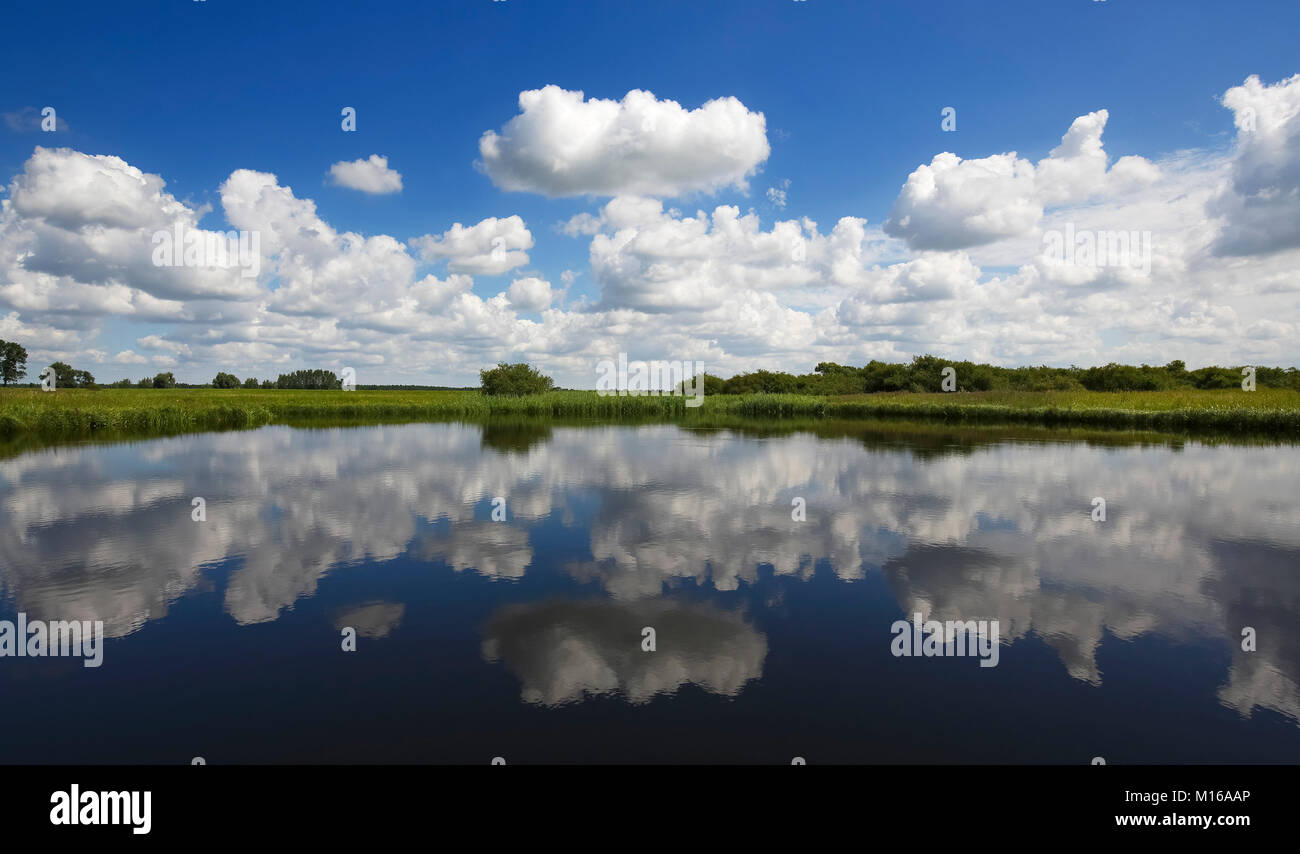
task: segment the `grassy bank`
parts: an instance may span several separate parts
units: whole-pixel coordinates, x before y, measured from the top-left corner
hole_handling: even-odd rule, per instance
[[[1288,390],[1186,390],[1143,392],[988,392],[937,394],[897,393],[830,397],[795,395],[718,395],[706,397],[701,407],[688,409],[680,397],[604,397],[588,391],[559,391],[525,398],[492,398],[473,391],[391,390],[325,391],[184,389],[63,389],[50,393],[29,389],[0,389],[0,437],[11,439],[29,434],[51,439],[112,435],[146,435],[320,421],[365,422],[533,417],[613,421],[664,419],[698,423],[731,418],[806,418],[821,419],[902,418],[914,421],[1028,424],[1055,426],[1159,430],[1169,432],[1207,431],[1300,437],[1300,392]]]
[[[1259,389],[1251,393],[1236,389],[1199,390],[1182,389],[1145,392],[1092,392],[1086,391],[1030,392],[1001,391],[952,394],[884,394],[845,396],[829,399],[826,414],[842,418],[869,417],[901,417],[952,422],[1000,423],[1029,423],[1050,426],[1094,427],[1156,430],[1168,432],[1210,431],[1222,433],[1257,433],[1300,438],[1300,391],[1285,389]]]
[[[30,432],[53,436],[79,436],[105,432],[130,434],[237,428],[312,420],[357,420],[361,421],[471,419],[505,416],[582,417],[612,420],[621,417],[675,417],[684,411],[682,398],[602,397],[592,392],[556,392],[524,398],[492,398],[473,391],[395,390],[320,391],[220,389],[63,389],[50,393],[24,389],[0,391],[0,435],[9,436]]]

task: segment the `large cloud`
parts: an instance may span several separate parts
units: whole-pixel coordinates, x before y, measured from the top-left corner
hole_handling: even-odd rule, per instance
[[[1248,78],[1243,85],[1228,89],[1222,103],[1234,112],[1238,149],[1233,165],[1231,186],[1209,206],[1212,213],[1226,218],[1225,226],[1213,249],[1223,255],[1258,255],[1300,247],[1300,73],[1274,85],[1265,86],[1256,75]]]
[[[534,245],[533,237],[522,219],[517,215],[504,218],[489,217],[468,228],[458,222],[440,236],[426,235],[412,240],[411,245],[418,250],[425,260],[433,261],[446,259],[450,272],[459,272],[475,275],[498,275],[528,263],[529,258],[526,251]]]
[[[981,245],[1028,232],[1038,224],[1045,207],[1086,200],[1119,189],[1141,186],[1155,180],[1159,171],[1144,158],[1123,158],[1109,171],[1100,139],[1109,115],[1105,109],[1075,119],[1060,144],[1036,165],[1012,152],[967,160],[946,151],[910,174],[884,226],[886,233],[906,240],[911,248],[923,250],[952,250]]]
[[[143,319],[191,319],[182,302],[191,299],[249,299],[259,293],[254,279],[243,274],[236,257],[200,266],[155,264],[157,235],[192,234],[203,240],[222,236],[197,226],[201,214],[167,194],[162,177],[146,173],[115,156],[90,155],[67,148],[51,149],[38,146],[9,186],[9,197],[0,209],[0,301],[37,319],[64,325],[99,316],[128,315]]]
[[[652,93],[634,89],[620,101],[584,98],[584,93],[551,85],[519,94],[520,114],[509,120],[499,133],[487,130],[478,143],[482,167],[496,184],[506,190],[535,192],[551,196],[638,194],[669,197],[695,191],[712,191],[726,186],[747,187],[746,180],[770,154],[763,113],[752,112],[734,97],[714,99],[691,111],[672,100],[658,100]]]
[[[804,231],[798,222],[777,223],[770,232],[762,232],[756,214],[743,215],[736,206],[718,206],[711,216],[702,211],[693,217],[682,217],[642,208],[646,216],[635,224],[627,218],[617,230],[594,235],[590,251],[592,274],[602,286],[603,306],[633,308],[646,311],[705,310],[715,308],[739,288],[763,290],[806,283],[811,275],[801,262],[806,252]],[[616,213],[619,206],[612,202],[605,210]]]
[[[510,303],[518,311],[540,311],[549,307],[553,297],[551,285],[547,280],[536,277],[527,277],[513,281],[507,293]]]

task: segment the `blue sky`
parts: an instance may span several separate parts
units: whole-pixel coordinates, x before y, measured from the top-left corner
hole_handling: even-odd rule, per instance
[[[1251,175],[1273,174],[1282,197],[1296,190],[1298,66],[1294,40],[1300,7],[1282,3],[1134,2],[770,2],[566,3],[531,0],[363,4],[173,0],[121,5],[49,2],[4,12],[10,37],[0,58],[0,170],[10,201],[38,146],[114,158],[165,183],[165,192],[192,211],[203,229],[230,229],[220,188],[238,169],[270,174],[336,231],[406,241],[495,218],[521,217],[531,237],[527,261],[500,273],[476,273],[467,290],[487,307],[435,300],[401,303],[388,287],[389,308],[439,318],[407,327],[254,310],[282,284],[269,254],[254,294],[190,290],[172,311],[121,310],[94,288],[139,286],[102,256],[99,270],[67,275],[68,254],[101,223],[93,213],[60,221],[73,235],[50,236],[48,203],[11,204],[0,234],[0,337],[21,340],[42,359],[60,357],[107,379],[165,368],[198,382],[221,368],[264,375],[292,367],[365,364],[360,381],[471,381],[476,368],[500,358],[533,360],[578,386],[604,354],[703,359],[724,375],[761,365],[804,371],[825,357],[849,363],[928,352],[1002,362],[1099,363],[1113,360],[1295,364],[1296,270],[1292,234],[1270,235],[1259,251],[1225,260],[1214,235],[1193,233],[1211,214],[1150,214],[1179,199],[1212,206],[1225,233],[1253,217]],[[744,158],[744,178],[695,170],[690,187],[614,189],[556,197],[508,188],[481,167],[480,138],[520,114],[520,93],[549,86],[616,103],[637,89],[691,111],[714,99],[733,98],[761,122],[767,155]],[[1012,152],[1031,165],[1047,159],[1075,120],[1104,109],[1104,158],[1141,157],[1160,173],[1114,191],[1029,193],[1043,213],[1027,228],[939,238],[885,227],[911,174],[944,151],[969,161]],[[760,236],[781,221],[813,220],[822,239],[845,217],[866,220],[853,274],[808,231],[807,270],[768,280],[761,247],[717,246],[677,269],[652,252],[616,250],[594,271],[592,241],[630,227],[643,234],[728,204],[757,215]],[[1026,278],[1042,228],[1064,221],[1154,234],[1153,286],[1101,271],[1086,284]],[[330,165],[378,154],[401,176],[401,192],[371,194],[331,182]],[[1268,139],[1243,147],[1224,95],[1254,75],[1261,80],[1260,108]],[[581,213],[597,217],[609,199],[634,196],[662,202],[662,218],[619,220],[568,236],[559,227]],[[551,300],[518,299],[499,311],[487,302],[522,277],[550,283]],[[955,329],[932,318],[977,313],[1008,302],[1035,306]],[[779,317],[781,310],[804,315],[751,333],[732,326],[738,316]],[[634,140],[657,150],[666,170],[699,148]],[[46,192],[73,191],[72,163],[52,165]],[[1108,319],[1161,306],[1139,326],[1105,327]],[[412,279],[449,277],[446,262],[418,263]],[[35,126],[48,104],[66,125],[51,134]],[[948,213],[933,199],[913,207],[916,220]],[[357,109],[357,131],[342,132],[340,109]],[[956,132],[941,130],[941,109],[956,108]],[[237,321],[213,309],[222,301],[246,308]],[[762,282],[743,305],[726,302],[755,280]],[[142,234],[157,218],[144,214],[130,226]],[[320,289],[321,269],[301,273]]]

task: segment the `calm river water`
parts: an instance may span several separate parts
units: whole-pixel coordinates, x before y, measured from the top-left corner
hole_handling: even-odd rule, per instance
[[[1300,762],[1300,448],[1292,445],[1109,444],[1022,438],[981,439],[869,425],[834,436],[688,430],[673,425],[568,427],[416,424],[328,429],[276,428],[49,449],[0,460],[0,621],[103,621],[100,667],[74,656],[0,656],[0,762],[249,763],[302,762],[533,762],[1006,763]],[[900,655],[896,620],[995,624],[995,656]]]

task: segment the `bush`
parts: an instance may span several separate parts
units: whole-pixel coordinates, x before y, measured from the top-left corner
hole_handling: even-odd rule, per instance
[[[724,394],[725,381],[718,377],[704,373],[691,379],[692,388],[691,393],[701,393],[705,396]],[[676,393],[684,396],[688,393],[686,386],[688,381],[683,381],[676,386]]]
[[[1240,369],[1230,369],[1215,367],[1208,367],[1190,372],[1194,386],[1199,389],[1223,389],[1239,387],[1243,378]]]
[[[797,383],[797,378],[787,373],[759,370],[754,372],[739,374],[725,381],[724,387],[727,394],[780,393],[792,393],[796,391]]]
[[[543,393],[553,389],[553,380],[525,363],[508,364],[501,363],[495,368],[480,371],[482,393],[488,396],[499,396],[516,397]]]

